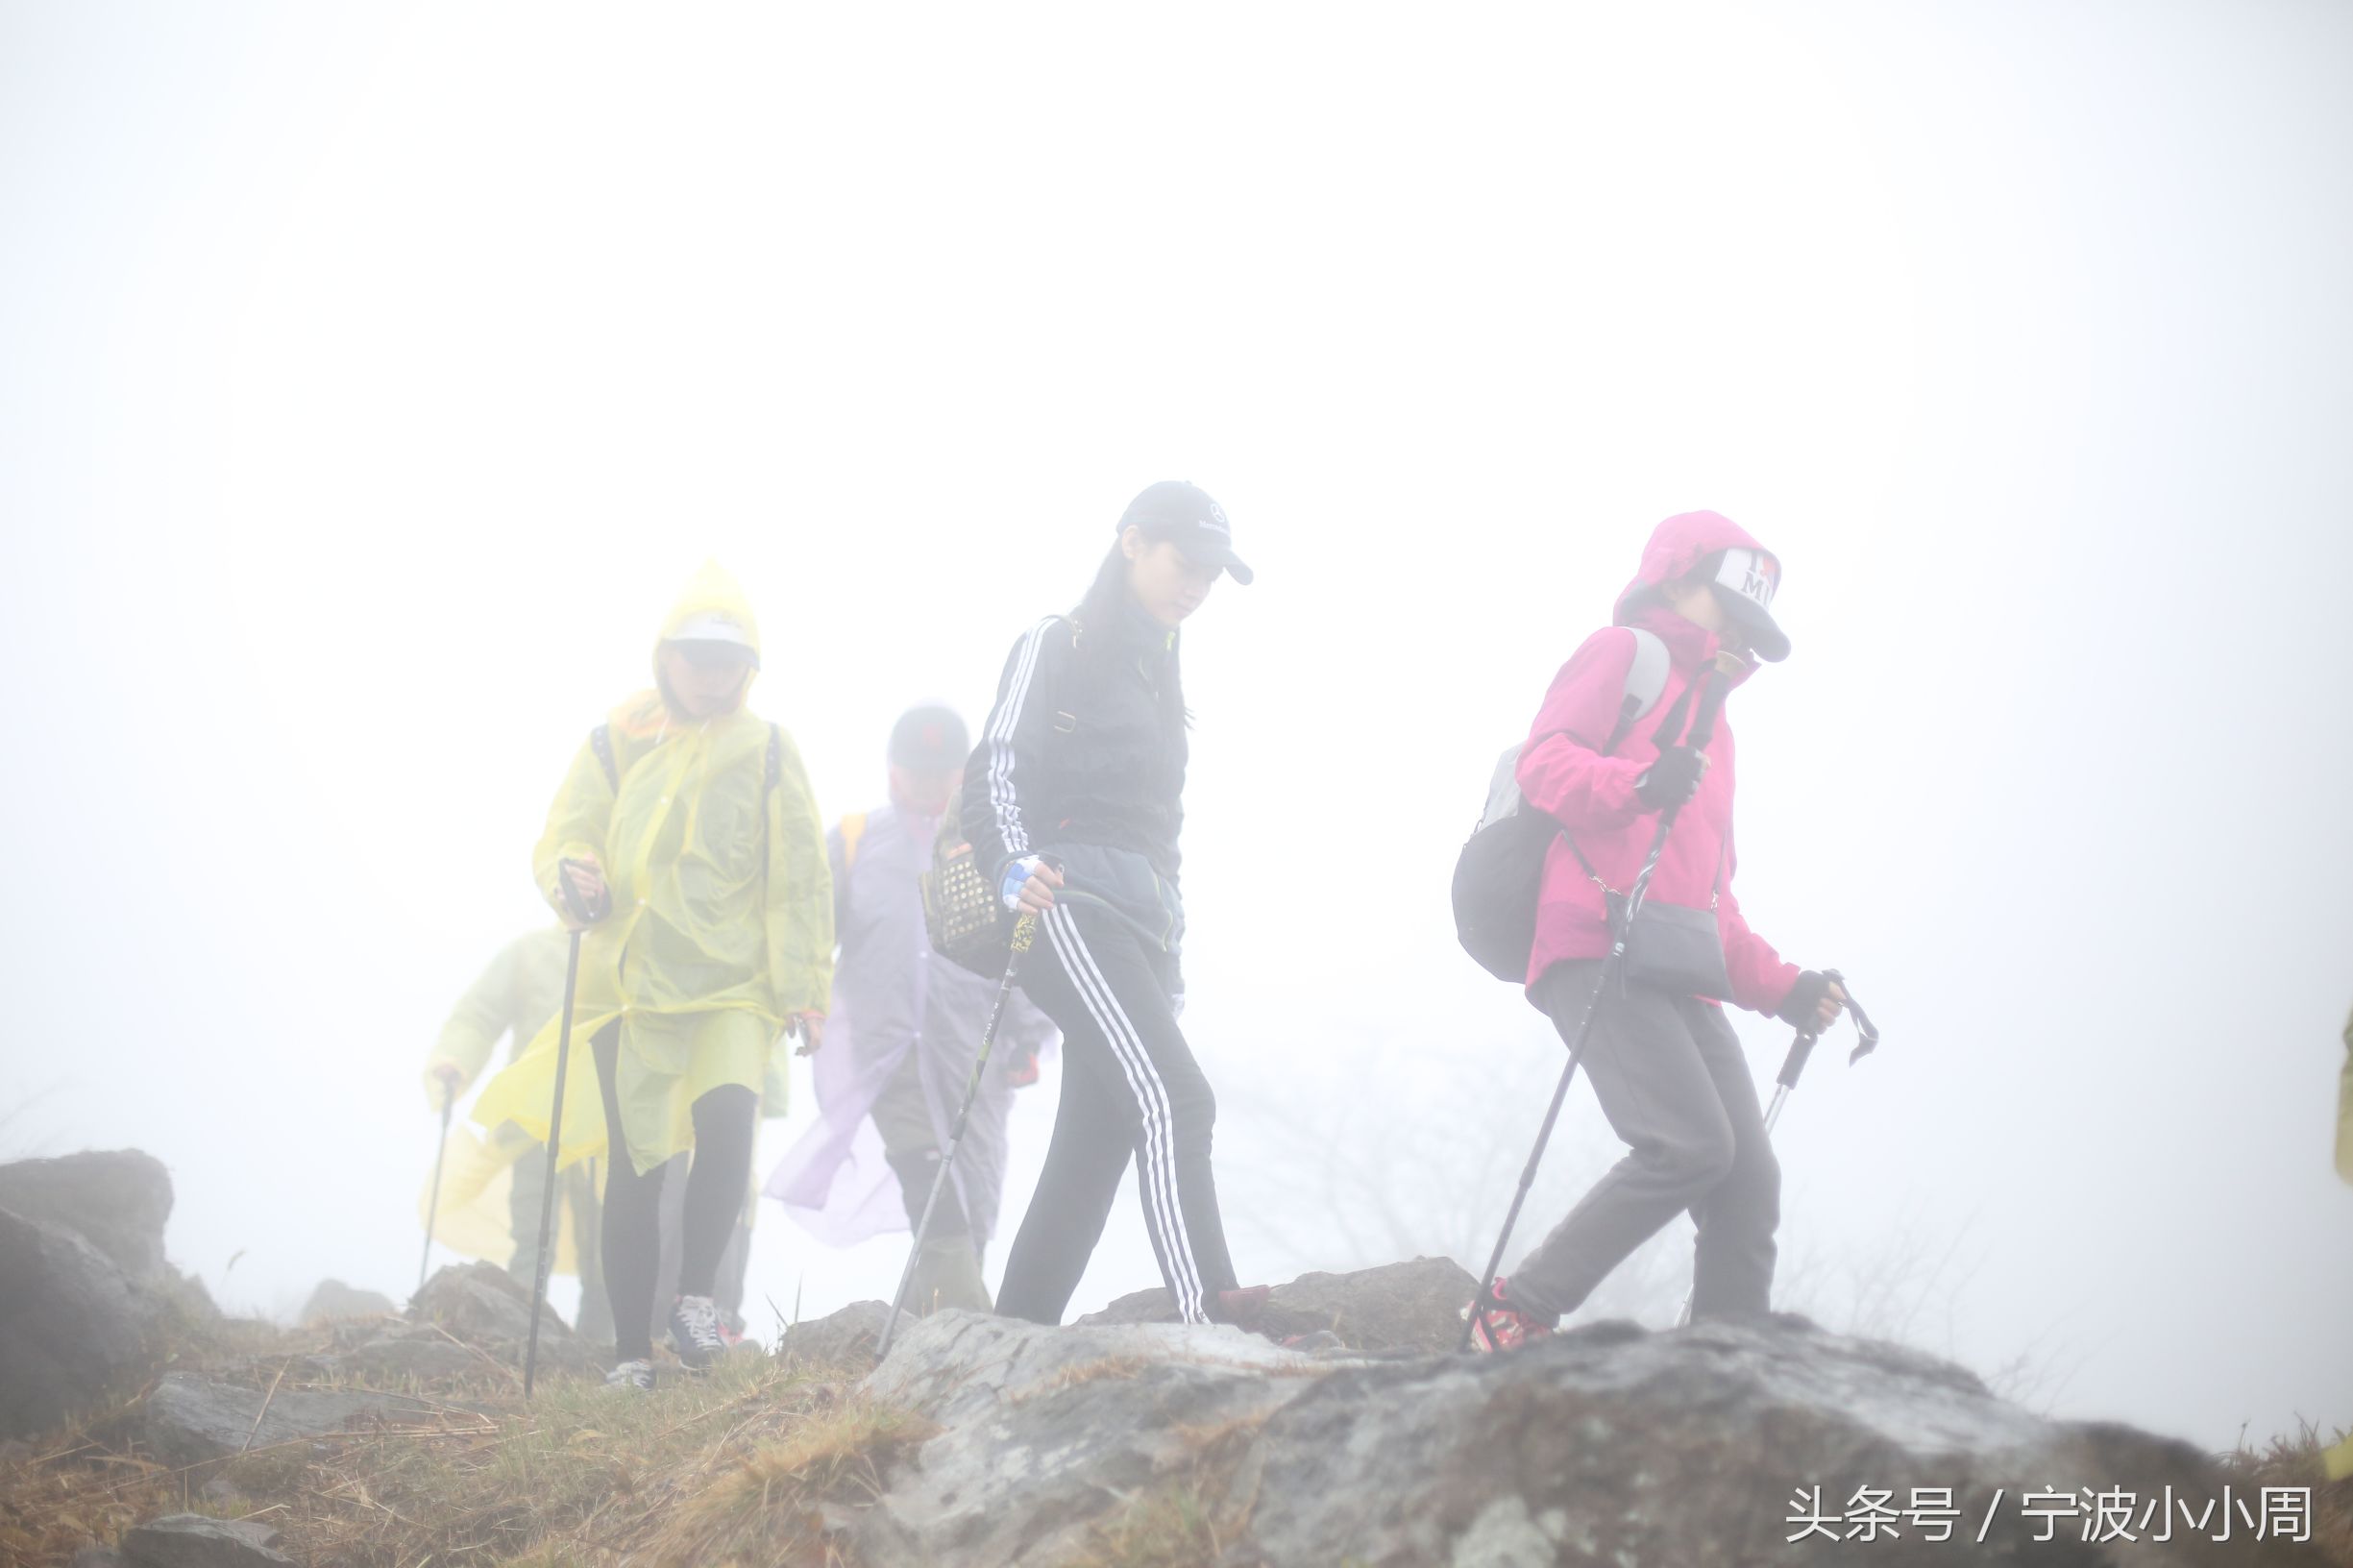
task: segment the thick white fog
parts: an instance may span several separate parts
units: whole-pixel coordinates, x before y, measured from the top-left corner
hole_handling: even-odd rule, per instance
[[[881,802],[886,734],[904,705],[942,696],[978,723],[1016,633],[1077,597],[1139,486],[1189,476],[1223,501],[1258,583],[1221,586],[1187,632],[1189,1032],[1220,1091],[1219,1185],[1245,1280],[1445,1247],[1478,1268],[1560,1060],[1549,1024],[1456,947],[1446,885],[1497,749],[1522,735],[1556,666],[1607,614],[1655,520],[1717,508],[1782,555],[1793,656],[1739,692],[1741,899],[1752,925],[1799,964],[1845,968],[1887,1039],[1852,1070],[1833,1036],[1783,1117],[1785,1299],[1829,1323],[1900,1333],[2065,1414],[2129,1419],[2213,1445],[2353,1417],[2353,1197],[2329,1162],[2353,958],[2349,613],[2353,554],[2353,12],[2328,3],[1854,6],[1001,12],[993,10],[75,5],[0,4],[0,632],[18,691],[0,814],[10,1013],[0,1052],[0,1156],[137,1145],[173,1169],[172,1255],[231,1307],[286,1313],[323,1275],[405,1295],[435,1131],[417,1075],[450,1004],[503,941],[542,920],[528,851],[579,738],[646,675],[657,619],[705,557],[739,575],[769,649],[752,704],[797,736],[828,818]],[[747,1304],[755,1329],[891,1289],[904,1239],[827,1253],[764,1205]],[[1521,1237],[1532,1244],[1614,1148],[1581,1088]],[[1157,1282],[1140,1221],[1124,1198],[1075,1309]],[[1024,1205],[1053,1115],[1052,1075],[1018,1104],[1006,1235]],[[1643,1262],[1639,1316],[1671,1322],[1687,1226]],[[1739,1016],[1760,1082],[1778,1066],[1786,1026]],[[793,1116],[763,1133],[764,1172],[809,1115],[805,1063]]]

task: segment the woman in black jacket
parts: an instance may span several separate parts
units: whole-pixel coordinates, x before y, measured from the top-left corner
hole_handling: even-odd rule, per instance
[[[1009,1256],[997,1310],[1007,1315],[1058,1324],[1099,1237],[1131,1153],[1138,1159],[1146,1226],[1165,1283],[1186,1322],[1249,1317],[1265,1292],[1237,1290],[1211,1171],[1214,1097],[1177,1023],[1182,1001],[1178,837],[1188,751],[1177,630],[1223,574],[1250,582],[1222,509],[1198,486],[1164,480],[1142,491],[1120,517],[1117,538],[1076,613],[1041,622],[1014,649],[966,778],[964,818],[979,869],[993,878],[1008,907],[1037,913],[1044,938],[1022,962],[1021,987],[1064,1032],[1063,1086],[1054,1137],[1034,1196]]]

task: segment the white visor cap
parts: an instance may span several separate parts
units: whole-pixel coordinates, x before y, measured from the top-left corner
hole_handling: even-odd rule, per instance
[[[751,648],[753,644],[747,630],[732,619],[723,614],[712,612],[692,617],[678,627],[668,640],[674,642],[718,642]]]

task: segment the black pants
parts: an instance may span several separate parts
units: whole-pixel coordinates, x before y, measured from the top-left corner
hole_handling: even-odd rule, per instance
[[[1219,1292],[1236,1286],[1215,1192],[1211,1157],[1214,1097],[1178,1026],[1169,994],[1174,961],[1108,913],[1065,901],[1046,914],[1039,943],[1023,960],[1021,987],[1064,1032],[1063,1077],[1056,1125],[1040,1183],[1012,1247],[997,1306],[1000,1314],[1059,1324],[1101,1234],[1131,1155],[1138,1161],[1145,1224],[1165,1283],[1185,1321],[1207,1321]]]
[[[602,1233],[602,1258],[619,1360],[650,1360],[660,1246],[660,1202],[666,1166],[639,1175],[628,1154],[617,1093],[620,1023],[616,1020],[598,1033],[591,1044],[604,1106],[609,1154]],[[726,1085],[703,1094],[694,1105],[695,1150],[687,1183],[678,1289],[684,1295],[711,1295],[722,1253],[737,1224],[748,1188],[758,1108],[757,1095],[742,1086]]]

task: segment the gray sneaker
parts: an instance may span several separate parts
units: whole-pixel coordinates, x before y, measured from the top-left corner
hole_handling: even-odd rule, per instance
[[[607,1375],[604,1381],[604,1388],[609,1392],[650,1393],[654,1388],[655,1379],[654,1368],[650,1361],[640,1360],[620,1361]]]
[[[720,1331],[720,1316],[714,1300],[707,1296],[680,1295],[674,1304],[670,1318],[671,1339],[680,1360],[690,1370],[700,1371],[725,1353],[727,1346]]]

